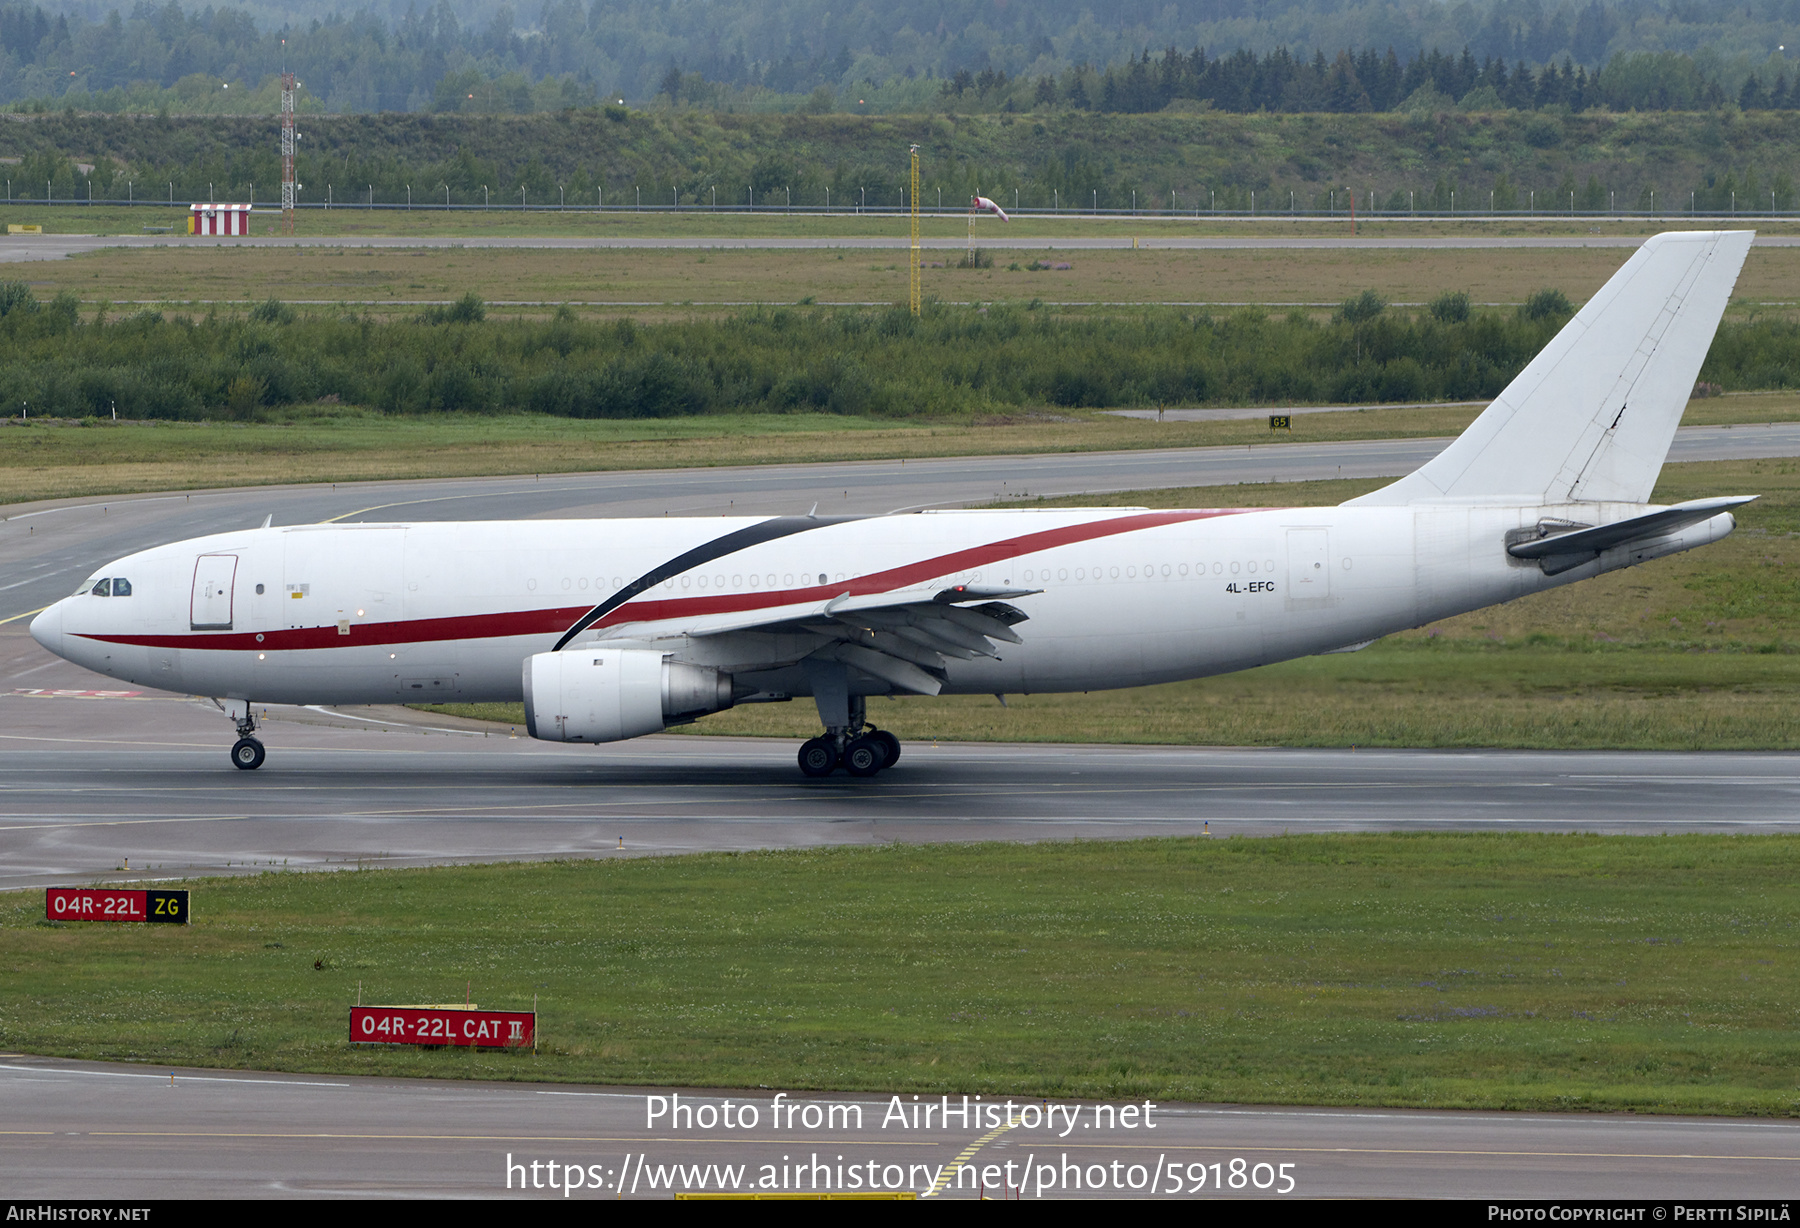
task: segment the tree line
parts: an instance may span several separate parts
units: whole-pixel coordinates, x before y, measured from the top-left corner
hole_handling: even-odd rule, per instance
[[[728,412],[837,414],[899,418],[967,415],[1029,407],[1408,402],[1492,398],[1566,321],[1573,308],[1559,291],[1541,291],[1516,310],[1472,310],[1467,295],[1445,294],[1424,310],[1396,311],[1371,292],[1354,297],[1324,321],[1302,311],[1279,316],[1251,308],[1220,314],[1154,308],[1102,317],[1058,314],[1028,305],[996,305],[981,311],[932,304],[917,318],[905,310],[758,309],[720,318],[649,324],[581,318],[565,307],[548,319],[492,320],[476,296],[405,319],[301,312],[273,299],[247,312],[170,313],[148,310],[85,319],[71,295],[41,304],[24,283],[0,283],[0,400],[9,415],[184,420],[255,417],[271,409],[329,401],[392,414],[529,413],[582,418],[651,418]],[[1782,320],[1724,324],[1702,376],[1728,389],[1800,386],[1800,326]]]
[[[1648,0],[1491,0],[1400,8],[1377,0],[1258,0],[1252,21],[1243,0],[1119,0],[1100,22],[1083,0],[997,5],[990,0],[931,0],[926,8],[796,0],[541,0],[527,20],[505,3],[466,23],[447,0],[380,17],[373,9],[299,22],[259,7],[194,7],[145,0],[96,20],[22,0],[0,3],[0,102],[112,112],[244,113],[274,109],[270,82],[284,69],[300,76],[308,106],[335,113],[382,111],[510,113],[597,104],[898,113],[954,104],[1020,110],[1058,106],[1134,113],[1186,100],[1229,110],[1388,111],[1420,92],[1488,107],[1687,109],[1724,104],[1789,106],[1793,87],[1777,44],[1790,37],[1800,0],[1754,0],[1726,18],[1704,6],[1667,6]]]

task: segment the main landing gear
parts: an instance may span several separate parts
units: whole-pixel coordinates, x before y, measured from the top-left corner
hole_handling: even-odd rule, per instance
[[[798,765],[807,777],[820,778],[828,776],[840,766],[854,777],[871,777],[897,762],[901,753],[901,743],[892,733],[876,729],[867,723],[864,698],[849,696],[846,703],[848,723],[804,743],[798,753]]]
[[[266,754],[263,744],[253,736],[257,727],[248,702],[239,700],[226,700],[222,705],[227,715],[233,719],[239,737],[231,749],[231,760],[234,766],[241,770],[255,770],[263,764]]]
[[[849,737],[843,732],[816,737],[803,744],[798,753],[799,766],[805,775],[815,778],[829,776],[840,764],[853,777],[870,777],[892,765],[900,758],[901,744],[892,733],[870,727],[856,737]]]

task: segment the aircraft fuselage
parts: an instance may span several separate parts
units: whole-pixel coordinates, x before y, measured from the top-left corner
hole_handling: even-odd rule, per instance
[[[922,601],[956,583],[1033,591],[1009,600],[1029,617],[1003,652],[946,662],[944,692],[1017,693],[1100,690],[1194,678],[1337,649],[1717,539],[1733,527],[1729,513],[1553,576],[1505,551],[1508,536],[1552,516],[1597,523],[1643,512],[1642,505],[1574,507],[1355,507],[1157,512],[1111,509],[951,512],[828,521],[685,568],[626,600],[574,640],[652,644],[682,661],[721,668],[767,693],[810,694],[803,672],[779,663],[812,650],[803,632],[691,629],[765,611],[819,607],[844,594]],[[32,625],[51,650],[98,672],[140,685],[260,703],[323,704],[519,700],[522,660],[550,649],[583,614],[646,575],[762,518],[296,525],[220,534],[143,551],[112,563]],[[95,596],[94,584],[115,577],[129,581],[130,596]],[[889,690],[880,680],[860,679],[859,694]],[[784,633],[799,638],[788,652],[770,642]]]

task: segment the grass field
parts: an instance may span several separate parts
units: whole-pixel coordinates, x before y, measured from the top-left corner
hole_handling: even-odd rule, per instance
[[[325,408],[318,417],[304,413],[273,423],[40,423],[30,427],[0,419],[0,502],[171,489],[305,482],[827,461],[1263,443],[1273,438],[1264,421],[1210,423],[1154,422],[1079,411],[962,423],[907,424],[830,415],[753,415],[614,421],[526,416],[395,418]],[[1296,417],[1293,441],[1455,434],[1474,416],[1469,406],[1420,409],[1380,409]],[[1757,399],[1757,413],[1800,413],[1800,397]]]
[[[1099,742],[1223,745],[1685,749],[1792,749],[1800,747],[1800,601],[1800,461],[1669,464],[1654,498],[1668,503],[1709,494],[1761,493],[1762,499],[1740,511],[1738,532],[1708,547],[1392,636],[1361,652],[1306,658],[1227,676],[1146,688],[1063,695],[1010,695],[1004,708],[991,696],[879,699],[870,704],[870,719],[905,740]],[[1381,484],[1375,480],[1146,491],[1102,499],[1048,501],[1169,507],[1330,505]],[[813,705],[800,702],[728,710],[685,728],[699,734],[743,734],[803,739],[819,732]],[[448,705],[437,710],[522,725],[521,705]]]
[[[1261,418],[1221,422],[1155,422],[1076,410],[917,425],[833,415],[724,415],[659,420],[603,421],[527,416],[389,417],[343,407],[319,406],[252,423],[122,422],[0,419],[0,505],[40,499],[251,485],[797,462],[1233,445],[1455,435],[1472,420],[1478,406],[1376,407],[1348,412],[1294,416],[1294,430],[1272,435]],[[1690,425],[1792,421],[1800,417],[1800,394],[1774,393],[1709,398],[1691,403],[1683,420]]]
[[[40,298],[71,292],[88,304],[255,303],[271,297],[307,304],[356,304],[360,310],[407,311],[474,292],[491,303],[565,303],[642,315],[747,304],[904,302],[907,291],[907,256],[903,250],[580,249],[172,248],[104,250],[67,259],[13,266],[8,275],[26,279]],[[1052,243],[1043,250],[991,250],[993,268],[955,268],[960,251],[926,251],[922,293],[948,302],[1042,299],[1046,304],[1235,303],[1330,306],[1370,288],[1394,303],[1426,303],[1447,290],[1466,291],[1476,303],[1512,304],[1550,286],[1583,303],[1630,255],[1617,248],[1430,250],[1057,250]],[[1734,311],[1793,306],[1800,295],[1800,248],[1753,249],[1735,290]]]
[[[1,1044],[17,1050],[151,1063],[414,1076],[1431,1107],[1794,1115],[1800,1108],[1793,1013],[1800,840],[1789,838],[1427,835],[879,848],[212,879],[196,882],[190,928],[46,923],[37,894],[0,898]],[[483,1007],[540,1010],[540,1055],[351,1047],[345,1039],[349,1004],[462,1000],[466,982]]]

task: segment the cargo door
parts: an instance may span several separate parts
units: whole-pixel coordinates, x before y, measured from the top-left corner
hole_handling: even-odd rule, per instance
[[[202,555],[196,561],[190,604],[190,624],[192,630],[230,630],[233,624],[233,592],[238,556],[231,554]]]

